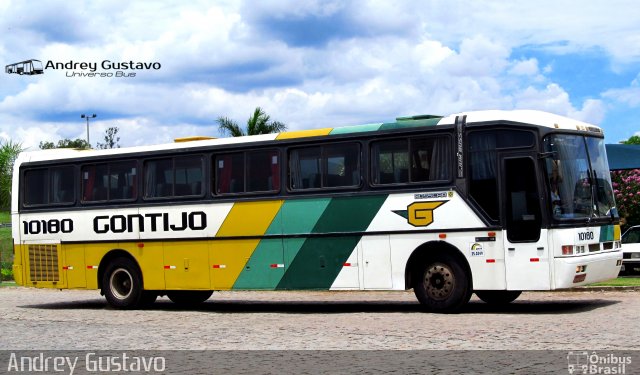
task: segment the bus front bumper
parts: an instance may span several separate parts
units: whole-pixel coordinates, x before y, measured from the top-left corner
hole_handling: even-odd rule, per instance
[[[599,254],[589,254],[584,256],[566,257],[554,257],[555,283],[555,289],[571,288],[614,278],[618,277],[622,263],[622,251],[613,251]]]

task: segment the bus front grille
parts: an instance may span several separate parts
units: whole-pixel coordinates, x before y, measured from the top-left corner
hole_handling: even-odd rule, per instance
[[[28,245],[29,258],[30,278],[31,282],[55,282],[59,281],[59,270],[57,245]]]

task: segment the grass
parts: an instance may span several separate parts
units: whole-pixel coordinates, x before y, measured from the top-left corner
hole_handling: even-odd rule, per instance
[[[640,286],[640,277],[618,277],[618,278],[592,284],[588,286]]]
[[[13,250],[12,231],[10,227],[2,227],[0,230],[0,281],[13,280],[13,273],[12,269],[13,259]],[[7,223],[11,222],[10,213],[6,211],[2,211],[0,214],[0,223]]]

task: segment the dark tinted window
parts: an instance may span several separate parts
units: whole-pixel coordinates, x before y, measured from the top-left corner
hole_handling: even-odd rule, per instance
[[[475,132],[469,134],[468,139],[469,146],[468,157],[468,167],[469,193],[472,197],[491,219],[495,220],[499,219],[498,187],[497,182],[497,141],[495,133],[485,132]]]
[[[107,163],[92,165],[86,165],[81,168],[82,182],[82,198],[83,202],[92,202],[116,200],[131,200],[137,198],[137,172],[136,161],[125,161],[121,162]]]
[[[31,170],[25,172],[24,189],[24,205],[39,205],[70,204],[75,202],[75,187],[74,168],[70,166],[68,167],[57,167],[46,169]]]
[[[266,192],[280,191],[280,171],[279,154],[277,150],[261,150],[251,152],[223,154],[214,156],[215,174],[215,194]]]
[[[25,205],[37,205],[46,204],[49,202],[47,185],[48,173],[48,169],[43,169],[39,170],[31,170],[25,172],[24,185],[24,190],[25,194],[24,201]]]
[[[188,196],[200,196],[203,192],[202,181],[203,183],[203,161],[201,156],[197,155],[195,156],[184,156],[172,158],[150,160],[145,162],[144,187],[145,191],[144,194],[145,198],[177,197]]]
[[[359,144],[355,143],[345,143],[341,144],[329,145],[294,149],[290,151],[289,163],[290,173],[290,188],[296,190],[332,187],[352,187],[360,185],[360,151]]]
[[[248,152],[247,154],[247,192],[276,191],[280,190],[280,165],[277,151],[273,150],[266,151]]]
[[[245,192],[244,167],[244,153],[235,153],[233,154],[220,155],[216,157],[215,164],[217,166],[216,171],[217,180],[216,181],[216,194],[239,193]]]
[[[622,237],[622,243],[640,243],[640,227],[633,227],[635,228],[630,228]]]
[[[372,146],[372,173],[373,183],[377,185],[425,182],[434,181],[449,181],[450,177],[452,164],[451,149],[451,143],[449,137],[425,137],[400,140],[374,142]]]

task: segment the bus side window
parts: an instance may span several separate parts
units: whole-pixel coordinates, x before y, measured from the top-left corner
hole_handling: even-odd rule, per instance
[[[374,184],[382,184],[405,183],[409,181],[408,176],[409,161],[408,140],[394,140],[390,141],[375,142],[372,147],[373,169],[373,178]]]
[[[173,186],[173,182],[172,178],[173,176],[172,159],[158,159],[156,160],[150,160],[145,162],[144,171],[144,198],[150,198],[167,197],[172,195]]]
[[[107,164],[100,164],[94,165],[83,166],[81,170],[82,180],[82,190],[83,188],[82,197],[84,202],[106,201],[108,198],[108,185],[109,181],[108,176],[108,169]]]
[[[29,170],[25,172],[24,193],[24,205],[40,205],[48,203],[48,194],[47,185],[48,169],[39,169],[37,170]]]
[[[52,168],[50,172],[51,199],[51,203],[73,203],[75,200],[74,167],[62,167],[60,168]]]
[[[173,195],[176,196],[183,196],[202,195],[203,169],[203,160],[201,156],[195,156],[175,157],[174,181],[175,183]]]
[[[291,188],[297,190],[301,189],[320,188],[321,186],[321,147],[311,147],[309,148],[292,150],[290,153],[290,184]]]
[[[496,134],[489,132],[474,132],[469,134],[469,154],[468,158],[469,180],[469,194],[489,217],[493,220],[499,220],[498,188],[496,171],[497,167]]]
[[[280,190],[280,167],[278,154],[276,150],[269,150],[265,151],[257,151],[247,153],[247,162],[246,166],[247,170],[247,192],[257,192],[276,191]]]
[[[137,197],[136,184],[137,181],[136,176],[136,161],[126,161],[117,163],[109,164],[109,171],[108,175],[109,183],[109,200],[135,199]]]
[[[355,187],[360,185],[360,147],[358,143],[340,143],[323,146],[315,146],[291,150],[289,160],[290,188],[294,190],[308,189],[346,187]]]
[[[360,161],[358,144],[354,143],[339,144],[324,146],[323,162],[326,162],[326,170],[325,177],[322,187],[339,187],[356,186],[360,184]]]
[[[372,171],[373,183],[377,185],[394,184],[400,184],[450,180],[451,170],[451,142],[449,138],[444,136],[425,137],[397,140],[374,142],[372,148]]]
[[[216,170],[215,174],[216,178],[215,185],[215,194],[241,193],[244,192],[244,153],[233,153],[231,154],[219,155],[215,157],[215,161],[214,163]]]

